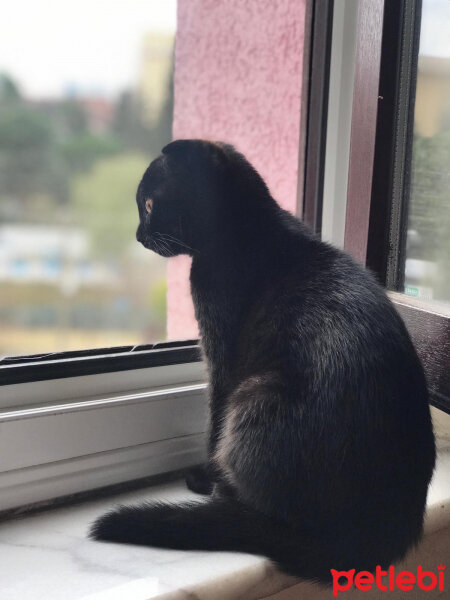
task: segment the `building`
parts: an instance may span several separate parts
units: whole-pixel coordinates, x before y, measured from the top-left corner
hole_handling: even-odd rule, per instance
[[[415,110],[415,129],[421,136],[431,137],[445,129],[449,129],[450,125],[450,57],[438,56],[420,56],[418,66],[418,77]]]
[[[152,32],[145,36],[143,42],[139,81],[139,88],[138,92],[142,102],[143,114],[144,120],[150,125],[154,125],[157,121],[165,104],[167,97],[173,69],[173,61],[175,37],[173,33],[158,33]]]

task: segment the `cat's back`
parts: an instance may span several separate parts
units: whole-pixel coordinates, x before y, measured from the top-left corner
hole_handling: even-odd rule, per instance
[[[405,371],[426,401],[427,393],[423,370],[404,324],[387,295],[372,275],[346,253],[304,233],[301,225],[298,229],[292,227],[286,232],[289,237],[287,253],[285,241],[279,259],[279,268],[274,267],[264,283],[264,290],[255,301],[240,338],[241,357],[250,370],[260,367],[280,369],[290,380],[314,382],[319,385],[318,378],[328,381],[332,375],[338,380],[347,381],[353,378],[353,384],[364,386],[380,373],[390,385],[397,375],[402,381]]]
[[[382,455],[392,463],[390,481],[404,478],[405,473],[395,467],[399,456],[408,457],[408,476],[428,481],[434,462],[434,443],[428,403],[429,399],[424,371],[405,326],[392,303],[372,275],[345,253],[309,236],[305,238],[300,229],[300,235],[293,234],[287,261],[285,252],[280,255],[280,268],[272,273],[265,292],[258,298],[242,332],[239,344],[240,381],[256,375],[269,374],[289,415],[289,426],[314,440],[307,448],[315,448],[308,459],[314,464],[322,446],[317,437],[319,431],[331,451],[326,458],[334,466],[334,457],[343,455],[346,444],[350,444],[356,456],[369,456],[380,478],[387,462],[378,458]],[[356,468],[354,463],[349,463],[349,478]],[[364,469],[359,475],[360,481],[366,482]]]

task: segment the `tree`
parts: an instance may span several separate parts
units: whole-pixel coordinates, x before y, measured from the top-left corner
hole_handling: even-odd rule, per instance
[[[113,127],[113,132],[124,142],[126,149],[147,153],[151,156],[157,156],[160,152],[162,147],[172,140],[172,130],[174,95],[174,87],[173,68],[172,66],[166,93],[166,98],[155,125],[149,125],[144,118],[141,99],[139,95],[128,90],[122,93],[117,102]],[[172,56],[172,65],[174,61]]]
[[[156,147],[156,152],[158,155],[162,147],[169,143],[172,139],[172,129],[174,105],[174,72],[172,67],[168,84],[165,102],[161,111],[157,124],[153,133],[153,143]]]
[[[149,152],[149,140],[151,131],[142,119],[142,109],[140,101],[138,97],[130,91],[125,91],[120,96],[117,103],[113,125],[113,131],[123,142],[125,147],[131,151]]]
[[[51,160],[54,138],[51,122],[43,115],[18,104],[0,112],[0,193],[11,195],[23,200],[26,195],[35,192],[47,191],[50,187],[47,175]]]
[[[409,206],[409,216],[408,229],[417,231],[421,242],[422,256],[415,257],[438,263],[440,274],[435,291],[437,297],[450,299],[450,283],[448,275],[450,264],[450,238],[448,234],[450,227],[450,131],[445,131],[430,137],[415,136],[413,150],[411,194]]]
[[[7,75],[3,73],[0,73],[0,107],[4,108],[6,106],[13,104],[17,104],[21,99],[20,93],[18,87],[12,79]]]
[[[61,102],[58,108],[59,108],[60,118],[66,131],[68,136],[76,136],[87,133],[88,129],[88,122],[86,114],[82,106],[74,100],[69,99]]]
[[[138,214],[136,206],[135,197],[137,186],[148,164],[147,158],[141,154],[133,154],[129,153],[103,159],[95,164],[90,172],[77,176],[74,180],[72,190],[72,201],[75,213],[75,220],[90,232],[92,243],[92,247],[95,253],[104,257],[115,257],[120,254],[127,245],[133,241],[138,223]]]
[[[93,167],[98,160],[117,154],[122,150],[121,143],[116,139],[112,137],[101,137],[88,133],[72,136],[66,143],[62,144],[62,152],[67,162],[70,171],[76,174],[88,170]]]

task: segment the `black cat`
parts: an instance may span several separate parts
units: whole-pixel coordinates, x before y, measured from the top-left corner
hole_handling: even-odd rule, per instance
[[[147,170],[136,193],[140,219],[136,238],[146,247],[164,256],[192,255],[191,288],[210,377],[211,430],[209,445],[209,471],[215,487],[207,502],[121,507],[97,520],[90,531],[94,539],[174,548],[241,551],[266,555],[289,574],[329,582],[331,569],[370,570],[396,562],[420,539],[428,486],[435,463],[435,447],[423,370],[404,325],[387,296],[371,276],[347,254],[324,243],[274,201],[261,177],[242,155],[226,144],[185,139],[169,144]],[[204,475],[198,485],[206,492],[211,485]]]

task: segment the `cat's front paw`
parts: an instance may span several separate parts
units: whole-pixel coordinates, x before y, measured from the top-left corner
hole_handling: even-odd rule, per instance
[[[186,484],[189,490],[199,494],[206,495],[212,494],[214,482],[212,477],[207,466],[202,464],[201,466],[194,467],[189,470],[186,476]]]

